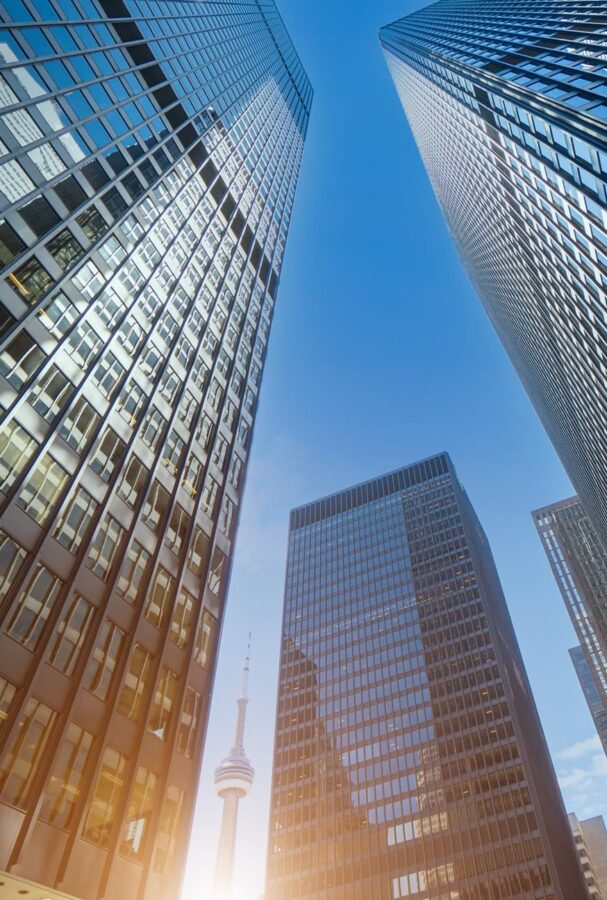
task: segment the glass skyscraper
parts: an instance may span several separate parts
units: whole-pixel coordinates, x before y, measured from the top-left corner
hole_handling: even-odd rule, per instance
[[[607,545],[607,169],[607,3],[603,0],[443,0],[381,29],[380,36],[387,62],[437,197],[464,264],[590,516]]]
[[[565,812],[489,546],[447,454],[439,455],[291,511],[270,820],[266,900],[397,900],[402,897],[461,900],[525,897],[583,900],[586,894]]]
[[[570,651],[572,659],[599,735],[607,753],[607,554],[580,500],[574,497],[534,511],[532,516],[552,570],[578,638],[581,647]],[[580,652],[584,654],[585,664],[580,657]]]
[[[166,900],[178,897],[195,796],[239,506],[270,328],[311,103],[311,87],[272,0],[210,2],[155,0],[8,0],[0,9],[0,581],[0,869],[82,898]]]

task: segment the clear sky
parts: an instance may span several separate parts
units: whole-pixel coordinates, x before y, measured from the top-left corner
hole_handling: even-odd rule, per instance
[[[257,773],[252,795],[241,804],[235,900],[258,900],[263,891],[288,512],[293,507],[445,449],[449,452],[490,540],[568,808],[582,817],[607,812],[607,761],[601,749],[567,652],[576,640],[529,514],[532,509],[571,495],[572,488],[455,254],[387,70],[377,38],[378,27],[424,5],[399,0],[277,0],[316,91],[269,349],[223,634],[183,900],[209,900],[221,809],[212,789],[213,770],[228,751],[232,738],[241,670],[249,629],[254,633],[246,748]]]

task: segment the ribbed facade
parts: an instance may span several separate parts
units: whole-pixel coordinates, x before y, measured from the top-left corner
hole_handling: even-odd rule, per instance
[[[291,512],[278,698],[266,893],[267,900],[396,900],[403,897],[472,900],[525,897],[583,900],[586,896],[562,802],[501,588],[484,534],[446,454],[438,455]]]
[[[380,37],[390,71],[437,197],[464,264],[594,524],[607,544],[607,58],[607,4],[602,0],[443,0],[381,29]]]
[[[607,554],[580,500],[574,497],[534,511],[532,516],[552,570],[578,638],[585,660],[585,665],[579,657],[580,648],[570,651],[579,679],[604,748],[607,753]]]
[[[80,898],[167,900],[178,897],[190,829],[239,508],[264,361],[311,103],[311,88],[273,1],[167,2],[159,0],[10,0],[0,9],[0,496],[0,868]]]

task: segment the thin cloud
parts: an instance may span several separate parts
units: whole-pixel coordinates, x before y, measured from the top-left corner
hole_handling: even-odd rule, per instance
[[[607,757],[604,752],[599,737],[595,736],[575,743],[556,753],[555,758],[558,779],[567,809],[577,814],[581,818],[607,814]]]
[[[556,753],[556,758],[562,760],[577,759],[586,755],[590,752],[602,750],[602,746],[598,734],[585,740],[577,742]]]

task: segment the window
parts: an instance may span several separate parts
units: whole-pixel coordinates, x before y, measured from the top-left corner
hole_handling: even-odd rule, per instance
[[[129,603],[133,603],[137,598],[143,577],[151,555],[135,540],[130,545],[128,549],[119,574],[117,581],[116,589]]]
[[[111,428],[108,427],[101,439],[94,453],[90,463],[92,470],[105,482],[109,481],[117,464],[121,458],[125,450],[126,445]]]
[[[66,270],[84,255],[84,250],[78,241],[74,236],[69,229],[63,229],[45,246],[48,251],[62,270]]]
[[[143,389],[132,380],[126,384],[121,393],[117,406],[117,410],[130,427],[134,427],[137,422],[139,415],[145,401],[145,395]]]
[[[63,407],[69,398],[73,389],[73,385],[59,370],[56,366],[52,365],[34,386],[28,398],[29,402],[33,407],[47,422],[51,422]]]
[[[51,299],[47,306],[38,312],[38,316],[40,320],[51,334],[58,338],[62,338],[79,317],[78,311],[72,302],[66,297],[64,293],[60,292],[52,299]]]
[[[196,433],[196,438],[200,443],[204,451],[208,449],[213,428],[212,420],[208,416],[203,415]]]
[[[87,445],[99,421],[99,417],[92,407],[83,397],[79,397],[60,426],[59,434],[74,451],[78,453]]]
[[[211,518],[212,518],[218,494],[218,484],[212,477],[208,476],[204,485],[201,497],[201,509]]]
[[[174,370],[169,367],[163,375],[159,384],[160,393],[167,403],[171,404],[180,385],[181,381]]]
[[[175,554],[179,554],[186,536],[190,517],[180,505],[176,504],[172,511],[165,537],[165,542]]]
[[[167,424],[165,419],[157,408],[153,407],[143,424],[141,436],[142,441],[147,445],[152,452],[155,452],[161,437]]]
[[[182,587],[177,597],[173,613],[169,635],[170,640],[180,648],[184,648],[188,641],[190,633],[196,601],[192,594]]]
[[[143,854],[149,831],[149,823],[154,810],[158,778],[156,774],[143,766],[139,766],[133,784],[120,850],[123,855],[133,858],[138,858]]]
[[[0,676],[0,732],[8,716],[9,710],[16,692],[16,687],[4,677]]]
[[[66,730],[58,749],[53,769],[45,794],[39,818],[59,828],[68,828],[71,823],[83,785],[83,780],[94,736],[71,721]]]
[[[51,737],[56,713],[34,697],[30,697],[27,701],[17,728],[6,748],[0,767],[0,796],[4,802],[22,809],[26,807],[30,792],[36,776],[38,767],[44,754],[45,748]]]
[[[179,837],[179,829],[185,801],[185,792],[174,785],[168,785],[167,794],[161,808],[159,825],[154,860],[154,870],[159,873],[163,873],[174,856]]]
[[[208,537],[199,526],[195,526],[193,538],[189,551],[187,564],[191,571],[199,577],[202,573],[203,569],[207,562],[210,542]]]
[[[110,620],[106,619],[100,630],[97,643],[87,665],[83,678],[83,686],[101,700],[106,700],[112,685],[118,660],[123,648],[125,637],[124,632]]]
[[[118,550],[124,531],[117,521],[108,515],[98,529],[92,543],[87,565],[95,575],[102,579],[106,580],[116,559]]]
[[[92,376],[92,381],[97,387],[102,395],[107,399],[111,399],[121,380],[125,370],[113,353],[107,352],[99,362]]]
[[[130,659],[118,705],[118,712],[131,719],[136,721],[139,717],[143,704],[143,700],[151,673],[153,659],[151,653],[138,644],[135,643]]]
[[[79,487],[65,508],[53,532],[53,537],[72,553],[76,552],[88,530],[98,505],[97,501],[83,488]]]
[[[108,846],[115,821],[119,802],[125,779],[127,764],[126,758],[113,747],[107,746],[104,751],[91,804],[88,813],[83,833],[85,838],[101,846]]]
[[[87,322],[80,323],[74,332],[67,342],[66,349],[76,365],[85,368],[91,361],[101,348],[103,342],[99,336]]]
[[[93,606],[83,597],[76,595],[73,599],[70,607],[59,625],[57,638],[50,657],[50,661],[53,666],[66,675],[72,675],[77,662],[80,651],[86,639],[87,633],[94,616]]]
[[[76,217],[76,221],[90,241],[95,242],[109,227],[99,212],[94,206],[90,206]]]
[[[67,471],[54,460],[49,454],[45,453],[38,461],[27,481],[25,482],[17,499],[17,505],[39,524],[42,524],[52,511],[69,477]]]
[[[19,593],[13,603],[7,627],[7,632],[10,636],[30,650],[35,650],[45,625],[62,586],[62,582],[44,566],[38,564],[25,586]]]
[[[148,723],[148,730],[162,740],[166,739],[170,726],[174,702],[177,693],[178,683],[177,675],[164,665],[160,673],[152,701],[150,716]]]
[[[174,583],[174,579],[163,567],[159,567],[147,596],[144,608],[144,614],[150,623],[156,627],[160,628],[163,622],[170,604],[170,596]]]
[[[228,478],[229,483],[236,489],[238,489],[243,465],[242,460],[238,456],[234,456],[231,463]]]
[[[199,622],[196,634],[194,649],[194,661],[203,668],[207,667],[212,651],[216,627],[216,620],[208,610],[203,610],[202,616]]]
[[[145,485],[149,473],[147,469],[134,454],[128,460],[118,492],[118,496],[122,498],[127,505],[134,508]]]
[[[187,461],[182,479],[182,483],[187,491],[191,496],[195,496],[199,488],[202,472],[202,464],[198,458],[192,453]]]
[[[20,297],[23,301],[31,305],[35,304],[55,282],[48,272],[35,257],[32,257],[7,276],[6,282]]]
[[[33,374],[40,366],[46,357],[46,355],[38,344],[25,330],[21,330],[6,346],[0,355],[0,373],[18,390]]]
[[[184,702],[179,724],[177,743],[177,750],[188,758],[192,758],[195,748],[199,722],[201,717],[202,701],[200,694],[188,686],[185,693]]]
[[[0,601],[4,598],[14,581],[27,555],[26,550],[19,545],[3,531],[0,530]]]
[[[164,463],[172,474],[176,475],[178,471],[182,460],[183,452],[185,445],[183,441],[174,430],[171,430],[164,449],[163,455]]]
[[[218,527],[221,532],[227,536],[229,536],[234,516],[234,510],[235,508],[233,502],[226,496],[223,500],[218,520]]]
[[[152,485],[142,511],[142,519],[154,533],[159,530],[160,524],[168,508],[169,502],[169,493],[161,486],[159,482],[155,481]]]

